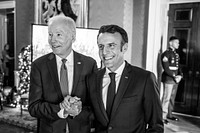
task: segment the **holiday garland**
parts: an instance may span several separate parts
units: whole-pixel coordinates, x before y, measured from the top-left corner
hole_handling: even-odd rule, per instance
[[[30,82],[30,78],[31,62],[31,45],[27,45],[29,46],[24,47],[21,51],[18,57],[19,59],[19,63],[18,65],[19,71],[18,75],[19,73],[19,84],[18,89],[19,87],[19,93],[22,94],[27,93],[29,90]]]

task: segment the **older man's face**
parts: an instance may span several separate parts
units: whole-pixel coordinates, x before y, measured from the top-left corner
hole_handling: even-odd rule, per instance
[[[51,24],[50,24],[48,29],[49,35],[48,40],[51,47],[54,53],[55,54],[61,57],[62,58],[64,58],[70,53],[72,49],[73,37],[73,33],[70,29],[70,28],[65,25],[64,23],[55,22]]]

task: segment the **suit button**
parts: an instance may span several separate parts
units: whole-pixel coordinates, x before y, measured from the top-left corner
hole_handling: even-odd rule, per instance
[[[108,130],[112,130],[114,128],[110,126],[109,125]]]

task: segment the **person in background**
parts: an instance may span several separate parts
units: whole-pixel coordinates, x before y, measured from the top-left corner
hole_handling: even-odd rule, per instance
[[[3,85],[6,86],[8,86],[9,80],[9,71],[10,61],[14,59],[14,57],[11,57],[9,54],[9,44],[5,44],[4,46],[4,50],[2,52],[2,65],[4,76],[4,81]]]
[[[124,59],[124,55],[128,48],[128,37],[126,31],[122,28],[116,25],[105,25],[100,28],[97,38],[97,42],[99,49],[99,55],[101,60],[104,65],[104,68],[98,71],[91,74],[87,77],[87,86],[89,93],[91,104],[95,117],[95,121],[94,125],[96,133],[105,133],[109,132],[116,133],[154,133],[163,133],[162,111],[161,102],[159,98],[159,94],[158,85],[154,74],[153,73],[137,67],[130,64]]]
[[[72,44],[76,39],[76,25],[73,19],[62,15],[58,15],[50,18],[48,25],[49,43],[53,51],[54,52],[43,56],[35,60],[32,64],[31,69],[30,80],[29,103],[28,109],[32,117],[37,117],[39,120],[39,131],[37,132],[44,133],[89,133],[91,129],[90,124],[91,111],[89,106],[88,95],[86,88],[86,84],[85,79],[88,74],[92,73],[97,70],[97,65],[95,60],[90,57],[88,57],[76,52],[72,48]]]
[[[173,109],[176,95],[178,86],[178,84],[181,80],[182,76],[182,74],[179,63],[180,59],[180,58],[177,52],[176,51],[179,47],[179,40],[177,37],[173,36],[171,36],[169,40],[169,47],[163,54],[162,52],[161,58],[162,66],[164,70],[162,74],[162,78],[161,80],[163,83],[163,95],[162,100],[163,116],[163,120],[165,124],[168,124],[169,122],[167,119],[178,121],[178,118],[174,117],[172,114]]]

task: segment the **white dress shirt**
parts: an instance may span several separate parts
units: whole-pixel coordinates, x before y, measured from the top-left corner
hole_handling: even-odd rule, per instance
[[[73,78],[74,62],[74,54],[73,50],[72,50],[69,55],[68,55],[66,59],[67,59],[66,63],[65,64],[67,68],[68,74],[68,82],[69,88],[68,86],[69,91],[69,95],[71,95],[73,84]],[[56,55],[57,70],[58,72],[59,82],[60,80],[60,74],[62,62],[62,58],[60,58],[60,57]],[[62,107],[61,110],[57,113],[60,118],[67,118],[68,116],[68,114],[64,114],[64,110]],[[66,133],[69,133],[68,124],[67,122],[66,127]]]
[[[109,73],[111,72],[110,70],[106,68],[106,71],[103,77],[102,92],[102,97],[105,109],[106,109],[107,97],[108,87],[111,81],[110,82],[110,78]],[[116,73],[115,79],[116,83],[116,87],[115,91],[116,90],[115,92],[117,93],[119,84],[121,77],[123,71],[125,66],[125,62],[123,62],[123,64],[113,73]]]
[[[73,49],[69,55],[68,55],[66,59],[67,59],[66,63],[65,64],[67,68],[68,74],[68,81],[69,89],[68,87],[69,91],[69,95],[71,95],[73,84],[73,78],[74,62],[74,54]],[[62,62],[62,58],[60,58],[60,57],[56,55],[57,70],[58,72],[59,82],[60,80],[60,73]],[[61,118],[65,118],[69,115],[65,114],[64,115],[64,110],[62,107],[61,109],[58,113],[58,116]]]

